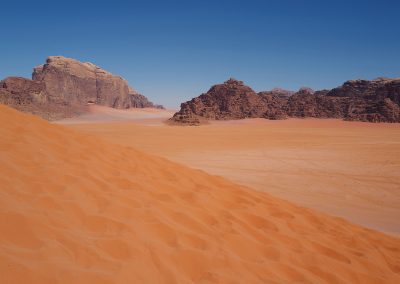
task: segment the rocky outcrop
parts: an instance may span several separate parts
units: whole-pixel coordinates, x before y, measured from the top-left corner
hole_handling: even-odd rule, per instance
[[[346,120],[376,122],[400,122],[400,114],[399,110],[400,100],[400,79],[379,78],[374,80],[353,80],[345,82],[342,86],[333,89],[329,91],[319,91],[312,94],[302,94],[298,93],[292,96],[288,101],[288,105],[287,112],[289,116],[296,117],[336,118],[342,118]]]
[[[208,92],[182,104],[179,112],[175,113],[171,121],[184,124],[197,124],[208,120],[237,119],[257,117],[271,119],[282,119],[289,117],[341,118],[347,120],[353,120],[375,122],[400,122],[400,79],[379,78],[371,81],[363,80],[346,81],[341,87],[331,90],[315,91],[309,88],[302,88],[294,93],[274,89],[270,91],[256,93],[242,82],[231,78],[223,84],[213,86]]]
[[[272,90],[264,92],[265,93],[270,93],[272,95],[277,96],[281,98],[288,98],[296,92],[288,90],[287,90],[280,88],[273,88]]]
[[[29,104],[34,102],[41,103],[47,103],[47,97],[45,93],[45,83],[41,82],[34,81],[20,77],[9,77],[4,80],[0,82],[0,90],[4,92],[8,92],[14,96],[8,98],[16,103],[23,104]]]
[[[46,59],[46,64],[35,67],[31,78],[36,81],[43,81],[46,85],[46,90],[51,101],[66,101],[80,104],[93,103],[118,108],[145,107],[156,107],[147,98],[141,95],[128,85],[127,81],[120,77],[112,74],[89,62],[83,63],[76,60],[59,56],[51,56]]]
[[[19,77],[9,77],[0,82],[0,103],[7,105],[24,112],[28,112],[42,117],[48,120],[54,120],[72,116],[85,112],[85,107],[81,105],[76,105],[66,102],[56,103],[50,100],[46,92],[46,87],[44,82],[31,80]]]
[[[48,119],[57,118],[74,115],[83,111],[88,103],[92,103],[117,108],[136,108],[151,107],[162,108],[162,106],[155,105],[144,96],[133,90],[123,78],[112,74],[91,63],[83,63],[76,60],[59,56],[51,56],[46,59],[46,64],[35,67],[32,76],[32,80],[14,77],[4,79],[0,85],[0,102],[14,107],[24,111],[33,112],[32,109],[38,110],[34,112]],[[39,111],[42,107],[43,111]]]
[[[260,96],[249,87],[242,82],[232,78],[222,84],[215,85],[207,92],[195,98],[188,102],[181,104],[181,108],[179,112],[175,113],[171,121],[186,124],[193,125],[198,124],[207,120],[224,120],[250,118],[263,117],[268,112],[268,108],[280,103],[280,97],[267,94]],[[275,115],[271,112],[269,115],[272,117]]]

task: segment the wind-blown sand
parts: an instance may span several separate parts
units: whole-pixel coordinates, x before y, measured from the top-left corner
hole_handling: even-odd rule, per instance
[[[0,106],[0,195],[0,274],[2,283],[291,283],[295,282],[322,283],[400,283],[400,239],[353,225],[342,219],[330,217],[214,176],[120,145],[114,145],[96,137],[84,135],[59,125],[52,125],[41,119]]]
[[[86,113],[81,115],[56,121],[57,124],[65,124],[69,125],[89,123],[119,122],[123,121],[126,122],[135,122],[146,125],[163,125],[163,120],[167,119],[173,115],[174,111],[170,110],[150,108],[138,108],[124,109],[124,110],[108,107],[96,105],[89,105],[87,109],[89,111]]]
[[[253,119],[237,121],[218,122],[198,127],[186,127],[162,125],[163,116],[158,118],[160,123],[150,127],[135,119],[135,115],[132,111],[130,123],[123,122],[71,125],[74,129],[106,139],[114,143],[135,147],[146,152],[153,153],[198,169],[226,177],[235,182],[269,193],[287,200],[337,216],[341,216],[358,224],[393,234],[400,235],[400,124],[378,124],[358,122],[348,122],[339,120],[295,119],[280,121],[272,121],[261,119]]]

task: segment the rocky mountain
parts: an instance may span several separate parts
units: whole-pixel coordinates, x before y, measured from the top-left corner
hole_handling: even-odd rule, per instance
[[[9,77],[0,82],[0,103],[10,106],[18,110],[34,114],[42,117],[48,120],[55,120],[78,115],[86,111],[85,106],[77,104],[72,104],[66,101],[55,102],[48,97],[46,90],[46,86],[44,82],[31,80],[19,77]]]
[[[379,78],[374,80],[351,80],[346,82],[341,86],[328,91],[318,91],[312,94],[297,93],[288,100],[287,112],[289,116],[299,117],[336,118],[341,118],[348,120],[375,122],[400,122],[400,79]]]
[[[253,117],[257,117],[261,115],[262,111],[257,108],[261,104],[261,100],[250,87],[245,86],[242,81],[230,79],[223,84],[213,86],[207,93],[203,94],[187,103],[181,105],[181,111],[173,116],[175,118],[185,123],[197,123],[199,119],[210,119],[214,120],[225,119],[236,119],[245,118],[246,116]]]
[[[34,113],[51,120],[75,115],[85,111],[85,106],[91,103],[118,108],[136,108],[151,107],[162,108],[162,106],[155,105],[128,85],[127,81],[120,77],[112,74],[91,63],[83,63],[76,60],[59,56],[49,56],[45,64],[35,67],[32,76],[32,80],[15,77],[10,77],[0,82],[0,103],[6,104],[23,111]]]
[[[188,102],[181,104],[181,108],[179,112],[175,113],[171,121],[191,125],[198,124],[207,120],[224,120],[262,117],[265,115],[272,118],[276,115],[277,109],[285,99],[280,98],[280,96],[269,93],[265,93],[260,95],[240,81],[231,78],[224,83],[213,86],[209,91],[195,98]]]
[[[316,91],[304,87],[295,93],[283,92],[279,89],[257,93],[240,81],[231,78],[223,84],[215,85],[207,92],[187,102],[181,104],[181,109],[171,118],[171,122],[183,124],[195,125],[208,120],[219,120],[251,118],[283,119],[289,117],[341,118],[347,120],[352,120],[376,122],[400,122],[400,79],[379,78],[371,81],[363,80],[346,81],[341,87],[330,90]]]

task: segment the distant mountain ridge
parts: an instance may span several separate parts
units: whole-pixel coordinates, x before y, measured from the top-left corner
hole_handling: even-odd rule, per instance
[[[316,91],[305,87],[296,92],[291,92],[276,88],[272,90],[257,93],[240,81],[232,78],[222,84],[215,85],[207,92],[182,104],[180,110],[169,120],[174,123],[190,125],[196,125],[209,120],[224,120],[250,118],[283,119],[290,117],[340,118],[350,120],[372,122],[400,122],[400,78],[378,78],[374,80],[353,80],[345,82],[342,86],[329,90]]]
[[[129,86],[126,80],[119,76],[114,75],[89,62],[83,63],[77,60],[60,56],[51,56],[47,58],[46,63],[35,67],[32,76],[32,80],[19,77],[9,77],[0,82],[0,103],[9,105],[17,109],[39,115],[47,119],[52,120],[75,115],[85,111],[85,105],[92,103],[121,109],[128,108],[141,108],[148,107],[163,108],[159,105],[155,105],[142,95]]]

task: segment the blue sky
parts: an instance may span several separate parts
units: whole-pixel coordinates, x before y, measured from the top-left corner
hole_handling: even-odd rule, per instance
[[[43,63],[48,55],[62,55],[84,61],[90,61],[111,72],[123,76],[132,86],[155,102],[171,107],[178,107],[180,103],[208,90],[211,85],[222,82],[232,77],[242,80],[257,91],[280,87],[295,90],[304,85],[317,89],[330,88],[341,85],[345,80],[359,78],[371,79],[382,76],[400,78],[400,1],[324,1],[302,0],[294,1],[255,1],[215,0],[191,1],[37,1],[1,1],[0,6],[0,79],[11,75],[29,77],[34,66]]]

